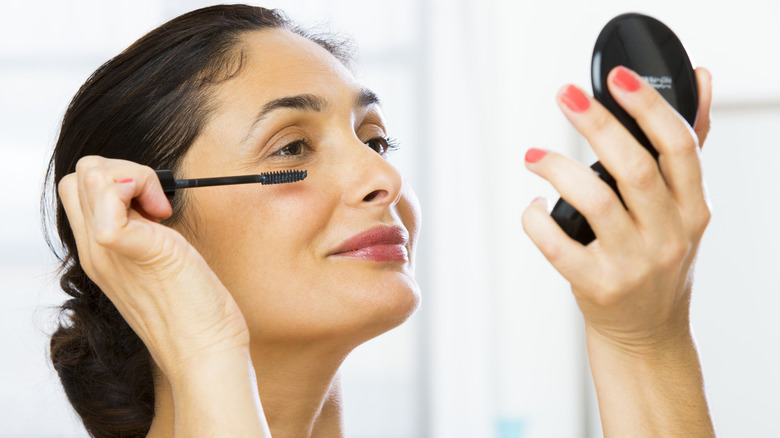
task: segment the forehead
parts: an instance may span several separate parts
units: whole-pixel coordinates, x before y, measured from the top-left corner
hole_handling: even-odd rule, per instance
[[[224,85],[225,98],[244,100],[250,98],[254,101],[268,101],[291,95],[310,94],[321,96],[328,100],[336,101],[339,95],[348,94],[350,99],[361,88],[348,68],[323,47],[306,38],[286,30],[272,29],[252,32],[244,36],[242,47],[244,54],[244,60],[241,73]]]

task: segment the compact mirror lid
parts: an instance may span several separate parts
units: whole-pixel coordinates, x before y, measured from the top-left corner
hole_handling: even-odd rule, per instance
[[[695,123],[698,107],[698,92],[694,68],[682,44],[675,34],[663,23],[651,17],[636,13],[629,13],[615,17],[601,31],[594,48],[592,63],[592,81],[594,96],[623,122],[620,113],[634,123],[612,98],[606,86],[607,75],[614,67],[622,65],[635,71],[654,87],[681,115],[692,127]]]

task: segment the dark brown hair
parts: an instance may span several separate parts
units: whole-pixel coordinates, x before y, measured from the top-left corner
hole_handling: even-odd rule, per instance
[[[209,102],[209,93],[214,86],[240,73],[244,62],[242,38],[247,32],[268,29],[281,29],[295,32],[321,45],[347,65],[351,56],[349,45],[329,37],[314,36],[294,26],[279,11],[243,5],[220,5],[197,10],[173,19],[152,31],[96,70],[74,96],[64,116],[58,140],[49,163],[42,202],[44,225],[48,230],[55,221],[57,236],[46,233],[49,244],[61,263],[60,287],[71,297],[61,307],[58,327],[51,337],[50,350],[52,362],[70,402],[93,437],[143,437],[148,433],[154,413],[154,388],[151,358],[145,346],[106,296],[87,276],[80,265],[75,239],[55,188],[61,179],[75,170],[76,162],[87,154],[129,160],[155,168],[177,169],[181,160],[215,109]],[[173,203],[174,214],[168,223],[179,221],[183,201],[177,197]]]

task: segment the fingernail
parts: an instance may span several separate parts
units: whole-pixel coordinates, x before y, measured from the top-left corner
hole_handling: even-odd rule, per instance
[[[530,205],[539,204],[540,204],[544,206],[545,210],[549,210],[547,201],[545,197],[541,196],[534,198]]]
[[[540,149],[532,148],[527,151],[525,157],[525,161],[531,163],[535,163],[542,159],[546,154],[547,152]]]
[[[588,97],[577,87],[573,85],[569,85],[561,95],[561,99],[569,109],[575,112],[580,113],[585,111],[589,108],[590,104]]]
[[[129,183],[135,180],[132,178],[126,178],[118,181],[116,182],[118,183]]]
[[[623,66],[619,66],[613,76],[612,81],[616,86],[626,91],[631,92],[637,91],[641,85],[640,81],[627,69]]]

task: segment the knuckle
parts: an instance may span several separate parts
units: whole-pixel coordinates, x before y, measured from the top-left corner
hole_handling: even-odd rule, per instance
[[[655,89],[651,87],[643,87],[645,90],[644,96],[645,98],[641,100],[640,107],[640,111],[648,113],[653,113],[666,110],[669,106],[669,105]]]
[[[543,253],[546,257],[551,263],[556,264],[560,261],[564,254],[563,247],[558,241],[551,239],[546,241],[543,249]]]
[[[614,128],[614,119],[612,115],[605,110],[601,111],[594,111],[590,121],[591,129],[598,135],[603,135],[607,133]]]
[[[613,202],[615,201],[615,197],[606,185],[605,186],[596,188],[590,191],[587,196],[585,205],[587,205],[586,209],[589,216],[594,217],[602,217],[607,215],[613,207]]]
[[[679,266],[689,251],[689,245],[678,239],[672,239],[663,244],[658,255],[658,263],[660,268],[665,270],[668,269],[674,269]]]
[[[693,218],[691,222],[693,230],[696,235],[701,235],[707,227],[711,221],[712,213],[709,207],[705,202],[704,205],[697,209],[693,215]]]
[[[671,154],[679,156],[686,156],[698,153],[698,142],[697,137],[688,126],[684,133],[681,133],[667,148]]]
[[[630,184],[640,189],[647,189],[653,186],[657,180],[659,171],[656,163],[649,155],[645,156],[643,156],[635,160],[628,168],[628,173],[626,178]]]
[[[81,173],[89,169],[99,165],[104,160],[102,157],[94,155],[88,155],[79,159],[76,164],[75,169],[77,173]]]
[[[116,230],[103,227],[96,227],[93,232],[93,237],[96,243],[101,246],[105,247],[109,247],[116,243],[118,238],[118,234]]]
[[[92,237],[98,245],[102,247],[107,249],[111,249],[115,245],[119,239],[119,234],[118,230],[112,228],[102,227],[96,227],[92,233]]]
[[[88,187],[94,188],[103,185],[105,178],[104,174],[99,167],[90,167],[82,172],[82,177],[84,184]]]
[[[76,183],[76,175],[72,173],[63,177],[58,184],[57,189],[59,196],[63,199],[69,198],[73,191]]]

